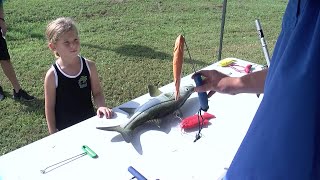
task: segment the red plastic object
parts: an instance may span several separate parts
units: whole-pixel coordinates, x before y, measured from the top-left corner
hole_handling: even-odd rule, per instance
[[[190,116],[183,119],[180,124],[180,127],[184,129],[190,129],[198,126],[199,125],[198,118],[198,114],[196,114],[191,116]],[[203,125],[205,125],[209,124],[209,119],[215,118],[215,116],[209,113],[205,112],[202,116],[203,117],[204,121],[203,119]],[[200,116],[199,119],[202,124],[202,119]]]
[[[229,64],[229,67],[240,73],[243,73],[244,72],[248,74],[249,73],[251,73],[252,69],[252,65],[250,64],[246,65],[245,67],[240,65],[235,64],[231,64],[230,66]],[[241,70],[236,68],[236,67],[234,66],[241,67]]]
[[[250,64],[246,66],[244,70],[246,73],[250,73],[251,71],[252,65]]]

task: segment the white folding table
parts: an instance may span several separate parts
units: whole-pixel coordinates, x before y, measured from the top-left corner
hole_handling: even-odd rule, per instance
[[[133,177],[128,170],[129,165],[133,167],[149,180],[156,179],[164,180],[177,179],[197,179],[202,180],[218,178],[230,164],[250,124],[263,96],[258,97],[254,94],[240,94],[235,96],[216,93],[209,100],[209,112],[217,117],[210,120],[211,124],[201,130],[202,137],[196,142],[194,141],[197,130],[185,132],[179,127],[180,119],[171,114],[167,116],[160,127],[152,124],[146,124],[137,128],[132,143],[126,143],[117,132],[97,130],[96,126],[105,126],[119,124],[128,120],[127,114],[119,109],[119,107],[137,107],[152,98],[146,94],[114,108],[115,115],[114,119],[102,119],[94,117],[6,154],[0,157],[0,180],[55,180],[60,179],[91,180],[104,180],[108,179],[117,180],[129,179]],[[39,171],[46,167],[81,153],[83,145],[87,145],[98,154],[99,158],[93,159],[86,155],[43,174]],[[184,118],[197,113],[199,106],[197,93],[193,93],[181,109]],[[216,69],[232,76],[238,76],[245,75],[227,67],[221,67],[216,63],[203,69]],[[238,64],[243,65],[252,64],[255,70],[260,70],[261,66],[247,61],[237,60]],[[190,74],[182,79],[181,85],[194,84]],[[163,91],[173,90],[175,86],[171,83],[159,89]]]

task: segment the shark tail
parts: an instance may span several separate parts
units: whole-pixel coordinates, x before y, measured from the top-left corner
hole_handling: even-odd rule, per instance
[[[108,131],[115,131],[120,133],[123,138],[127,143],[131,142],[133,135],[131,134],[133,134],[131,130],[127,130],[123,128],[119,125],[118,126],[102,127],[97,127],[97,129]]]

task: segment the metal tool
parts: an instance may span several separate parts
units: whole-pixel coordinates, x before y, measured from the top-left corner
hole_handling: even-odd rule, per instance
[[[146,178],[135,169],[131,166],[129,166],[128,170],[133,176],[134,177],[130,179],[132,179],[136,178],[138,180],[148,180]]]
[[[261,42],[262,48],[267,64],[268,68],[270,65],[270,58],[266,42],[265,43],[264,35],[259,19],[256,19],[255,22],[259,37]]]
[[[263,52],[267,63],[267,67],[264,68],[268,68],[270,65],[270,58],[266,42],[265,43],[264,35],[259,19],[256,19],[255,22],[258,33],[261,43]],[[261,94],[257,94],[258,99],[260,95]]]
[[[96,158],[99,156],[96,153],[87,146],[83,144],[82,149],[84,152],[75,156],[72,157],[59,162],[49,166],[42,170],[39,171],[43,174],[44,174],[53,170],[61,166],[77,159],[86,155],[88,155],[92,158]]]
[[[192,60],[190,52],[186,42],[186,39],[185,42],[186,49],[188,53],[190,60],[192,64],[193,70],[195,74],[194,76],[194,80],[197,87],[203,85],[201,74],[197,73],[196,72],[193,60]],[[202,110],[206,112],[209,108],[208,103],[208,96],[206,92],[198,92],[198,96],[200,104],[201,111]]]

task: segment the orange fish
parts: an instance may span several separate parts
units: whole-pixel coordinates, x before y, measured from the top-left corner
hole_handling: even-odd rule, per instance
[[[175,100],[178,100],[180,95],[179,88],[180,90],[180,84],[182,72],[183,57],[184,51],[184,46],[185,40],[183,36],[181,35],[179,35],[176,40],[173,54],[173,72],[175,88]]]

